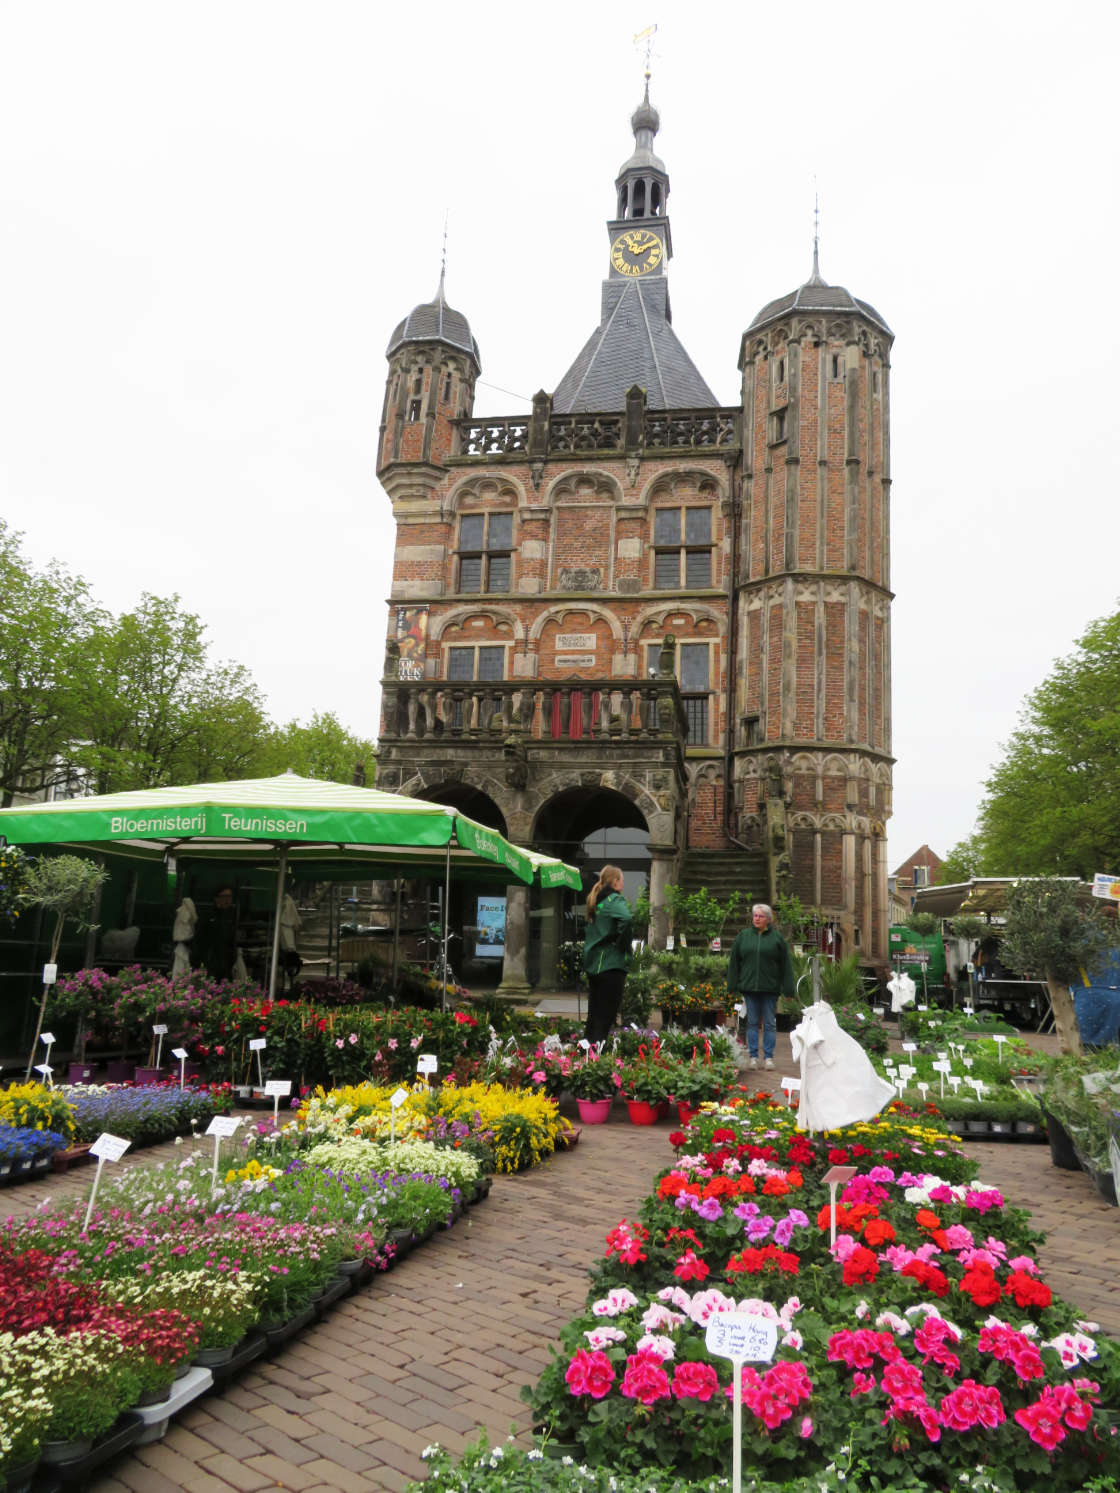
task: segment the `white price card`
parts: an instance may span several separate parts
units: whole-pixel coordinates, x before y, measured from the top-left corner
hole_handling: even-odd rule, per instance
[[[266,1049],[267,1041],[265,1038],[256,1038],[249,1041],[248,1046],[250,1051],[260,1051]]]
[[[161,1023],[159,1024],[153,1024],[152,1028],[153,1034],[160,1036],[168,1034],[168,1025]]]
[[[53,1045],[56,1039],[53,1033],[44,1031],[40,1035],[40,1040],[48,1046]]]
[[[403,1087],[399,1087],[391,1096],[389,1101],[391,1106],[394,1110],[398,1109],[404,1104],[408,1097],[408,1090]]]
[[[132,1143],[130,1139],[121,1138],[107,1132],[102,1132],[90,1147],[90,1154],[100,1160],[115,1162],[121,1159],[130,1147]]]
[[[207,1129],[204,1133],[209,1136],[215,1136],[222,1138],[234,1135],[242,1122],[238,1116],[220,1116],[216,1115],[212,1119]]]
[[[418,1054],[417,1067],[418,1074],[435,1074],[438,1070],[438,1059],[436,1054]]]
[[[801,1088],[801,1077],[781,1077],[779,1086],[782,1090],[793,1090]]]
[[[35,1065],[35,1071],[40,1072],[46,1080],[52,1074],[53,1070],[51,1065],[44,1063],[43,1064]]]
[[[917,1052],[917,1043],[910,1041],[905,1041],[901,1044],[903,1052]]]
[[[777,1345],[777,1323],[768,1318],[748,1313],[732,1312],[717,1312],[708,1319],[704,1344],[708,1351],[716,1356],[744,1362],[771,1361]]]
[[[56,963],[46,963],[43,967],[42,980],[44,984],[53,984],[57,982],[58,967]]]
[[[291,1095],[292,1079],[276,1079],[265,1082],[265,1097],[287,1097]]]
[[[928,1005],[924,1004],[918,1004],[916,1009],[920,1012],[928,1011]]]
[[[931,1065],[933,1070],[941,1073],[948,1074],[951,1070],[951,1063],[947,1060],[935,1060]]]
[[[188,1056],[188,1050],[180,1047],[172,1050],[172,1055],[181,1062],[185,1061]]]

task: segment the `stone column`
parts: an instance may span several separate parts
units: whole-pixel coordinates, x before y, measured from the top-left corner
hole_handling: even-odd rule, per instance
[[[561,941],[562,893],[558,888],[541,892],[542,907],[538,915],[541,934],[539,987],[543,990],[554,990],[559,987],[558,950]]]
[[[510,1001],[525,1000],[529,995],[530,987],[527,975],[527,963],[529,943],[529,889],[524,883],[508,884],[506,890],[507,902],[503,975],[497,993]]]
[[[666,889],[669,883],[676,852],[673,846],[656,846],[650,843],[649,848],[651,856],[650,871],[650,894],[651,914],[648,941],[651,948],[664,950],[669,929],[669,917],[666,902]]]

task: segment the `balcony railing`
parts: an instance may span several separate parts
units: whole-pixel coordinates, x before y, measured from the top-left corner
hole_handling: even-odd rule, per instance
[[[634,742],[673,739],[683,746],[689,727],[675,678],[660,678],[647,681],[509,681],[475,682],[385,680],[383,687],[382,742],[423,740],[431,744],[489,739],[497,744],[512,733],[531,741],[592,745],[611,741]]]
[[[496,457],[542,460],[551,456],[619,452],[636,456],[645,451],[717,450],[723,452],[735,451],[740,443],[741,411],[736,407],[665,412],[647,410],[643,397],[629,398],[626,412],[553,414],[548,396],[537,396],[531,417],[464,418],[457,421],[459,459],[487,460]]]

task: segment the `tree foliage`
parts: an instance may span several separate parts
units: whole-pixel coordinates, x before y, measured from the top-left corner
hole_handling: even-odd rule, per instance
[[[1073,653],[1057,662],[1049,677],[1026,700],[1018,727],[1008,743],[1006,755],[988,780],[980,817],[982,859],[993,875],[1077,875],[1088,880],[1098,871],[1113,871],[1120,862],[1120,612],[1091,624]]]
[[[306,726],[294,721],[278,728],[267,717],[263,696],[247,670],[237,663],[211,661],[203,622],[174,595],[164,598],[145,593],[135,608],[115,617],[95,604],[87,584],[54,562],[37,572],[21,551],[21,537],[0,521],[0,799],[6,807],[17,793],[34,797],[49,789],[79,784],[96,793],[259,776],[292,769],[306,776],[352,782],[359,761],[372,782],[375,763],[375,744],[352,736],[332,714],[314,713]]]
[[[936,885],[956,885],[985,874],[984,850],[979,834],[975,832],[954,845],[937,869]]]

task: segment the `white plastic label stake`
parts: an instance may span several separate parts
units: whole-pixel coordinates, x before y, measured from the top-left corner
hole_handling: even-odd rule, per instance
[[[274,1129],[278,1129],[278,1106],[280,1097],[290,1097],[293,1080],[287,1079],[272,1079],[263,1085],[265,1096],[274,1098]]]
[[[917,1043],[910,1041],[904,1041],[901,1045],[903,1051],[909,1053],[917,1051]]]
[[[267,1045],[267,1038],[256,1038],[249,1041],[248,1046],[250,1051],[259,1051],[265,1049]]]
[[[173,1055],[178,1061],[180,1065],[180,1090],[182,1091],[185,1087],[185,1064],[188,1054],[187,1049],[180,1047],[172,1050]]]
[[[742,1368],[745,1361],[770,1361],[777,1344],[777,1325],[769,1319],[745,1313],[715,1313],[708,1321],[705,1341],[709,1352],[731,1360],[733,1367],[733,1468],[732,1485],[733,1493],[742,1493],[742,1407],[741,1398]]]
[[[97,1157],[97,1166],[88,1206],[83,1225],[83,1232],[88,1229],[105,1161],[114,1162],[119,1161],[131,1145],[131,1140],[114,1136],[110,1133],[103,1132],[90,1147],[90,1154]]]
[[[241,1122],[239,1118],[234,1116],[213,1116],[205,1134],[214,1138],[214,1155],[212,1173],[212,1186],[217,1187],[217,1177],[220,1145],[223,1138],[231,1136],[235,1133]]]
[[[996,1034],[993,1039],[998,1045],[999,1058],[1001,1062],[1005,1061],[1003,1049],[1008,1037],[1002,1034]]]
[[[43,967],[42,979],[42,983],[46,985],[51,985],[57,982],[58,967],[57,963],[45,963]]]
[[[422,1054],[418,1054],[417,1067],[417,1073],[423,1075],[436,1073],[438,1070],[438,1059],[436,1054]]]
[[[172,1053],[175,1058],[181,1062],[185,1062],[188,1056],[188,1050],[180,1047],[172,1050]]]
[[[51,1032],[44,1031],[40,1035],[40,1039],[48,1048],[55,1043],[55,1035]]]
[[[395,1116],[397,1111],[405,1102],[408,1097],[408,1091],[403,1087],[399,1087],[390,1098],[390,1113],[391,1141],[395,1141]]]
[[[162,1046],[163,1037],[167,1034],[168,1028],[166,1024],[153,1024],[152,1031],[157,1037],[156,1069],[161,1066]]]
[[[167,1024],[153,1024],[152,1029],[154,1035],[161,1036],[168,1034],[168,1028]]]
[[[53,1069],[49,1063],[45,1063],[36,1065],[35,1070],[43,1075],[43,1080],[47,1083],[49,1087],[53,1088]]]

